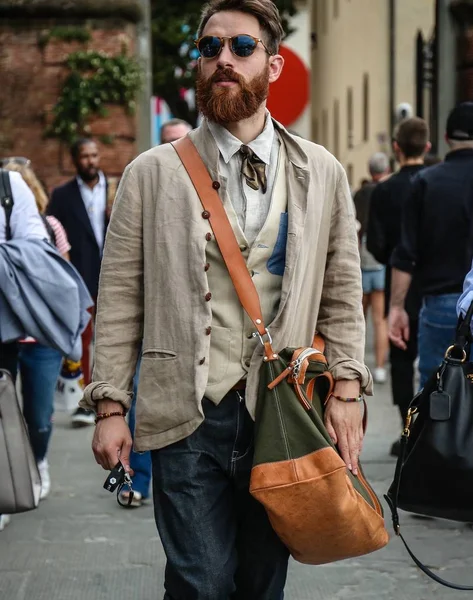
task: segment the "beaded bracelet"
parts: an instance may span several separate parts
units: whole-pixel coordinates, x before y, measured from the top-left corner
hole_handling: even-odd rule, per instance
[[[357,397],[344,397],[333,394],[330,395],[341,402],[349,403],[358,402],[363,402],[364,398],[361,394]]]
[[[126,417],[126,413],[125,412],[117,411],[118,412],[104,413],[98,413],[96,414],[95,423],[96,424],[101,420],[111,417],[116,416]]]

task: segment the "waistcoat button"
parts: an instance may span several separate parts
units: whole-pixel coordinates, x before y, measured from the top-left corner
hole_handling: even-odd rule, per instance
[[[250,359],[246,359],[244,363],[246,367],[250,367],[251,361]]]
[[[212,297],[212,295],[209,291],[205,296],[205,300],[208,301],[210,301]]]
[[[218,190],[220,187],[220,183],[217,181],[213,181],[212,185],[213,189]]]
[[[205,219],[209,219],[211,215],[210,216],[210,212],[205,210],[205,211],[202,212],[202,217]]]
[[[247,246],[244,244],[240,244],[242,245],[239,245],[240,250],[243,252],[247,250]]]
[[[249,339],[252,339],[253,337],[253,332],[249,332],[246,337]]]
[[[206,357],[202,358],[199,362],[200,365],[203,365],[205,362],[205,358]]]
[[[211,333],[211,327],[209,327],[211,326],[207,327],[205,331],[206,335],[210,335]]]
[[[208,263],[207,262],[204,266],[204,271],[208,271],[210,267],[210,264]]]
[[[212,237],[212,234],[211,233],[207,233],[205,237],[206,241],[211,241]]]

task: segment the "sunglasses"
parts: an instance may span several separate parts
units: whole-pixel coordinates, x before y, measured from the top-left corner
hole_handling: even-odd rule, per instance
[[[268,49],[263,40],[246,34],[241,34],[230,37],[204,36],[194,41],[197,48],[202,57],[208,59],[214,58],[219,55],[223,48],[226,40],[230,40],[229,46],[231,51],[235,56],[243,58],[251,56],[256,50],[258,43],[261,43],[266,52],[270,55],[274,55]]]
[[[5,157],[7,158],[0,159],[0,166],[3,167],[9,164],[14,164],[27,167],[31,164],[30,160],[24,157]]]

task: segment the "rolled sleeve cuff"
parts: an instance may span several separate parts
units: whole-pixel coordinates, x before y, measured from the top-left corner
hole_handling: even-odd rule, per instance
[[[337,361],[330,366],[329,370],[335,381],[340,380],[360,380],[361,389],[362,393],[368,396],[373,396],[373,381],[372,376],[368,368],[363,364],[357,361],[349,359],[343,359]]]
[[[390,263],[392,267],[397,269],[400,271],[410,273],[412,275],[415,269],[415,264],[410,258],[404,257],[395,250],[392,256]]]
[[[96,412],[97,404],[99,401],[106,400],[118,402],[128,411],[131,405],[133,395],[132,392],[123,391],[118,389],[106,382],[94,382],[85,387],[83,397],[79,403],[79,406],[87,410],[92,410]]]

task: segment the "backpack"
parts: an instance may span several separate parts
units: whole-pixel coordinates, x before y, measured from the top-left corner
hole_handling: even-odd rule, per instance
[[[6,239],[7,241],[12,239],[11,228],[10,221],[14,203],[9,174],[8,170],[0,169],[0,205],[4,208],[6,219]],[[45,216],[40,214],[51,242],[56,246],[56,236],[53,229]]]

